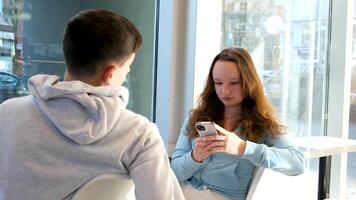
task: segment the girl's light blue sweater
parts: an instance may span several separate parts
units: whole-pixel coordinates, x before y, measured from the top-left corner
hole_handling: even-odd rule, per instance
[[[276,138],[268,137],[264,138],[261,144],[247,141],[246,149],[242,156],[231,155],[226,153],[216,153],[210,156],[201,163],[195,162],[192,158],[191,154],[194,147],[194,140],[189,143],[188,136],[188,132],[189,118],[187,118],[183,125],[174,151],[172,155],[172,159],[171,166],[177,177],[180,182],[189,181],[196,189],[201,189],[208,188],[229,198],[234,199],[245,200],[253,172],[256,166],[262,166],[287,175],[298,175],[303,173],[304,168],[303,155],[298,148],[293,145],[291,141],[286,135],[282,135]],[[237,129],[235,134],[239,134],[239,129]]]

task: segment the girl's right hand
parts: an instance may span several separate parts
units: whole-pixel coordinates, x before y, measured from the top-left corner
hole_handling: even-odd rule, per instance
[[[203,141],[201,137],[199,137],[195,139],[195,146],[192,152],[192,156],[193,160],[200,163],[204,161],[206,158],[212,154],[212,151],[207,149],[206,146],[210,144],[212,142],[208,141]]]

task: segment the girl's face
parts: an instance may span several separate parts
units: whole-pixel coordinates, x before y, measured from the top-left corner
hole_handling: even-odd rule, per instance
[[[240,74],[238,68],[234,62],[226,61],[222,61],[218,60],[215,64],[213,68],[212,74],[215,87],[215,92],[216,90],[217,95],[224,105],[226,109],[226,107],[239,107],[243,99],[241,80]]]

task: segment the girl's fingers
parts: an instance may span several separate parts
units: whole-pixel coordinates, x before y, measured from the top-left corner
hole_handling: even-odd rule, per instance
[[[197,142],[196,141],[195,146],[200,147],[206,147],[206,146],[211,144],[213,142],[209,141],[200,141],[202,142]]]
[[[225,135],[212,135],[210,136],[206,136],[199,139],[202,141],[211,141],[220,140],[218,141],[226,140],[227,138],[227,136]]]
[[[221,147],[225,147],[226,146],[226,142],[224,141],[217,141],[212,143],[208,145],[207,144],[207,148],[212,148]]]

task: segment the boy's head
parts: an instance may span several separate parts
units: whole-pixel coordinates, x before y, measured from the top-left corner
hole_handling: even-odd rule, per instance
[[[111,72],[117,69],[113,66],[108,72],[104,72],[111,66],[111,63],[115,63],[119,66],[124,64],[127,60],[132,58],[134,54],[138,51],[142,44],[142,37],[137,29],[129,20],[110,11],[103,9],[91,9],[89,10],[85,10],[74,16],[67,24],[64,32],[63,41],[63,49],[68,72],[73,76],[77,78],[93,78],[99,76],[112,76]]]

